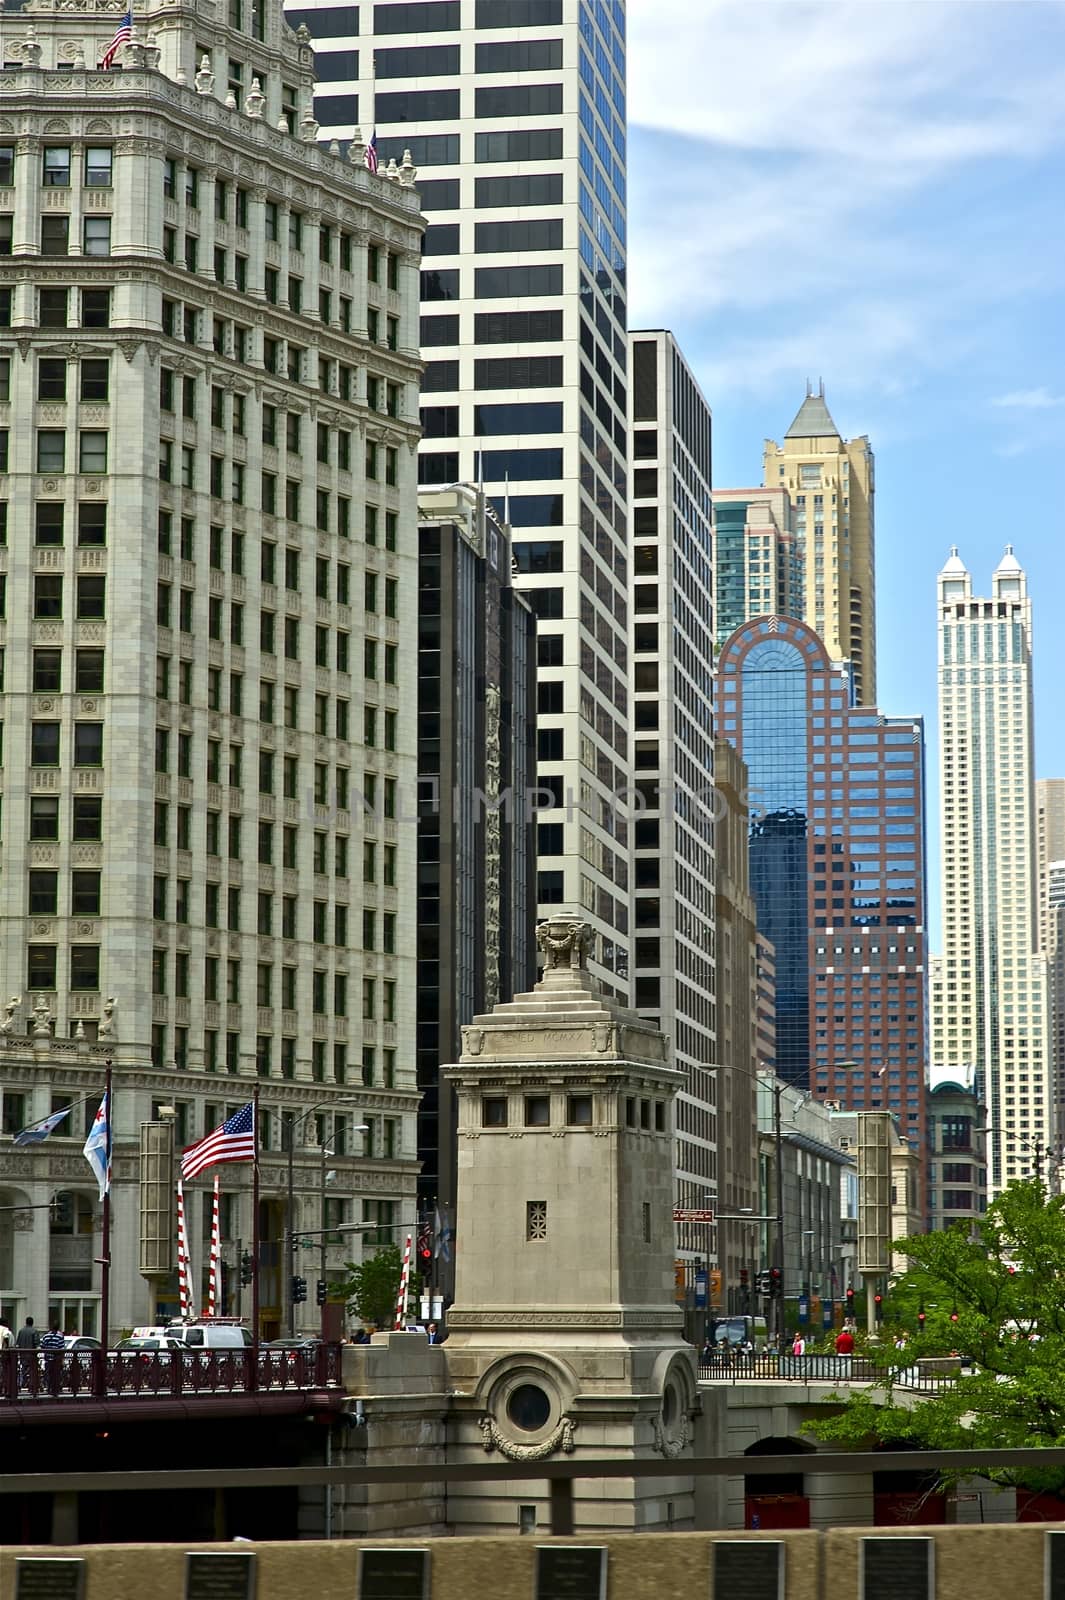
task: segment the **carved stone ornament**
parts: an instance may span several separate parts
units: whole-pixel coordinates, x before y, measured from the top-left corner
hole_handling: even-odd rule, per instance
[[[467,1054],[475,1056],[480,1054],[483,1046],[484,1031],[476,1026],[462,1029],[465,1049]]]
[[[486,1454],[497,1450],[509,1460],[518,1461],[533,1461],[545,1459],[560,1450],[565,1454],[573,1453],[575,1422],[568,1414],[564,1414],[550,1436],[541,1442],[534,1444],[523,1444],[513,1440],[499,1430],[495,1420],[489,1413],[481,1417],[478,1425],[480,1429]]]
[[[114,1015],[116,1002],[113,996],[105,998],[102,1015],[97,1030],[97,1039],[102,1040],[112,1040],[116,1037]]]
[[[15,1031],[15,1014],[21,1004],[21,996],[16,995],[11,997],[4,1007],[4,1017],[0,1024],[0,1034],[7,1035]]]
[[[592,947],[594,937],[591,925],[572,919],[554,918],[538,925],[536,935],[537,946],[544,952],[546,969],[553,970],[568,967],[573,970],[586,970],[588,955]]]
[[[687,1448],[693,1437],[688,1417],[685,1415],[680,1418],[676,1431],[667,1433],[660,1418],[656,1417],[653,1424],[653,1449],[668,1459],[677,1459]]]
[[[33,1010],[34,1019],[33,1032],[33,1037],[51,1037],[51,1026],[53,1019],[48,1003],[44,995],[39,995]]]

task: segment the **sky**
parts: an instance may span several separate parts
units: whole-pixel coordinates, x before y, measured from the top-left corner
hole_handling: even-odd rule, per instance
[[[1062,583],[1063,492],[1054,475],[1065,461],[1065,0],[629,0],[629,326],[672,329],[714,410],[714,483],[732,486],[759,484],[763,438],[782,438],[811,382],[824,381],[827,404],[844,438],[868,434],[876,456],[878,703],[889,715],[924,714],[930,771],[929,838],[932,878],[936,880],[936,574],[955,543],[982,595],[1007,541],[1027,571],[1034,605],[1037,776],[1065,776],[1065,624]]]

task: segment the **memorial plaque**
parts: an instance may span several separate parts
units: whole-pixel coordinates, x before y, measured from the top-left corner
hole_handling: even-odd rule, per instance
[[[1045,1567],[1044,1600],[1065,1600],[1065,1533],[1049,1531],[1044,1534],[1045,1552]]]
[[[537,1547],[536,1600],[606,1600],[607,1553],[606,1546],[555,1545]]]
[[[785,1549],[783,1541],[749,1540],[717,1540],[713,1546],[713,1600],[785,1600]]]
[[[934,1540],[929,1538],[892,1537],[862,1537],[860,1541],[860,1600],[932,1600],[934,1592]]]
[[[186,1567],[185,1600],[254,1600],[255,1588],[255,1552],[220,1552],[200,1553],[186,1552]]]
[[[429,1600],[429,1551],[425,1549],[392,1547],[388,1548],[363,1548],[359,1550],[357,1600]]]
[[[85,1560],[81,1558],[18,1557],[16,1561],[15,1600],[82,1600],[84,1591]]]

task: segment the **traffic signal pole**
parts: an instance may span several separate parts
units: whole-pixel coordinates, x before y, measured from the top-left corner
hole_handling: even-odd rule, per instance
[[[776,1225],[774,1247],[774,1266],[777,1272],[777,1297],[775,1301],[774,1330],[778,1351],[783,1351],[784,1329],[784,1221],[783,1158],[781,1098],[784,1084],[775,1078],[771,1081],[774,1100],[774,1143],[776,1198]]]

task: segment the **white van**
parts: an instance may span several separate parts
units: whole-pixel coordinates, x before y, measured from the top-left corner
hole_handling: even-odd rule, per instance
[[[193,1322],[172,1324],[166,1331],[167,1338],[176,1340],[184,1349],[239,1349],[250,1348],[253,1342],[250,1330],[239,1323],[203,1319]]]

